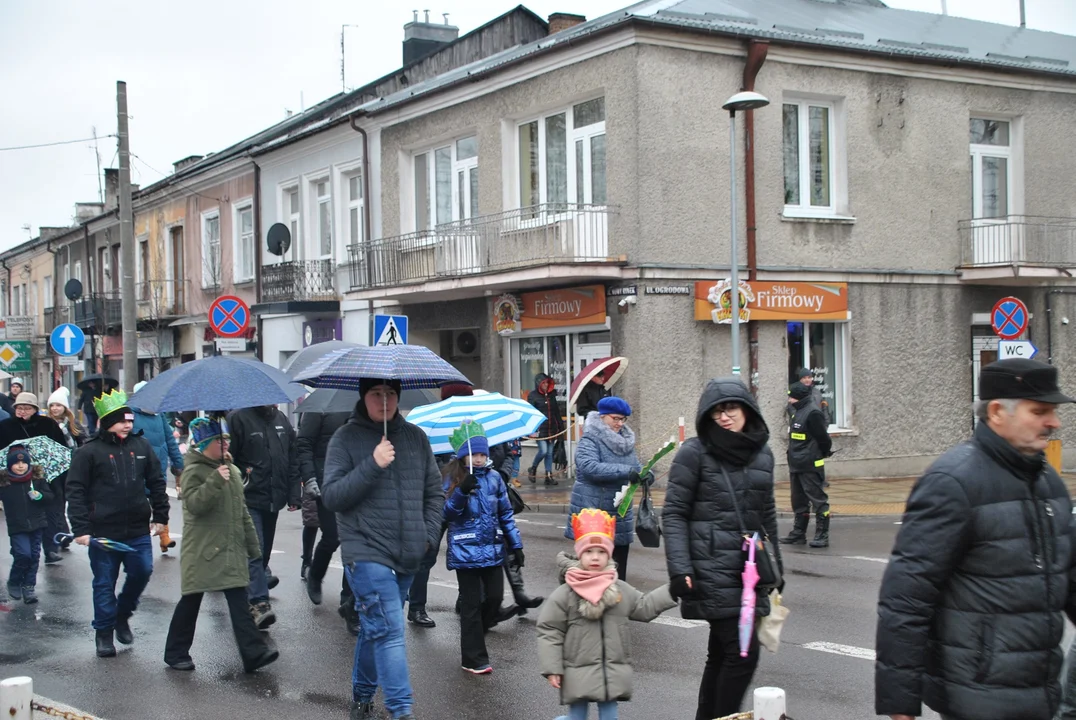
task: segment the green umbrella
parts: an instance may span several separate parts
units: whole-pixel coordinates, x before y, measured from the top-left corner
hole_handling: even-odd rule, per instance
[[[26,448],[30,453],[32,465],[38,465],[42,467],[47,481],[51,482],[57,477],[68,470],[71,464],[72,452],[69,448],[45,436],[37,436],[21,441],[14,442],[1,450],[5,459],[10,448],[18,446]]]

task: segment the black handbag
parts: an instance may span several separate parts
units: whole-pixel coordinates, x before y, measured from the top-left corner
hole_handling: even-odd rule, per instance
[[[554,442],[553,449],[553,463],[557,470],[562,470],[567,467],[567,457],[565,447],[565,443],[563,439],[559,439]]]
[[[760,538],[756,550],[755,558],[756,568],[759,575],[758,586],[766,589],[779,588],[782,583],[782,576],[779,565],[771,549],[769,538],[764,529],[760,527],[759,532]],[[729,491],[740,528],[740,531],[746,542],[750,542],[753,536],[746,528],[736,497],[736,493],[728,474],[722,465],[721,472]],[[749,552],[746,548],[742,553],[746,562]]]
[[[635,520],[635,531],[641,543],[645,547],[655,548],[660,546],[661,533],[660,520],[653,506],[649,486],[644,479],[642,483],[642,497]]]

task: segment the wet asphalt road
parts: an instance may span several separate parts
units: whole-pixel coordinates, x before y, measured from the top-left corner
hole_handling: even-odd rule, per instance
[[[346,718],[354,643],[335,611],[341,571],[335,562],[325,581],[325,604],[313,607],[299,581],[301,534],[299,513],[282,513],[271,568],[282,579],[271,599],[279,620],[270,633],[282,652],[278,662],[254,675],[243,674],[222,595],[206,596],[192,653],[197,671],[182,673],[166,669],[162,659],[165,636],[180,586],[178,557],[158,557],[153,577],[132,623],[136,639],[133,647],[118,646],[118,658],[100,660],[94,656],[90,575],[85,549],[74,546],[59,565],[40,568],[38,590],[42,602],[0,615],[0,676],[31,675],[37,692],[110,720],[214,718]],[[786,603],[792,610],[777,656],[764,651],[755,685],[775,685],[787,690],[789,715],[797,719],[856,720],[873,716],[873,649],[877,589],[895,530],[895,518],[834,519],[832,548],[822,552],[799,547],[786,553]],[[444,568],[443,555],[432,576],[428,610],[438,624],[434,630],[406,629],[418,719],[554,718],[558,713],[557,696],[538,673],[533,622],[538,612],[495,628],[487,640],[495,673],[484,677],[467,676],[459,667],[458,623],[453,611],[455,578]],[[635,663],[635,700],[621,706],[621,718],[692,718],[705,655],[707,629],[681,620],[675,609],[650,625],[632,624]],[[546,595],[556,587],[555,554],[569,546],[562,536],[562,516],[526,513],[520,517],[527,558],[525,573],[529,593]],[[664,552],[634,545],[629,559],[629,581],[643,591],[665,582]],[[173,517],[181,517],[179,503],[173,499]]]

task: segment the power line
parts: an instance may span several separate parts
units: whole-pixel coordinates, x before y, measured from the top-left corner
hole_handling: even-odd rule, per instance
[[[221,198],[204,194],[192,189],[191,187],[176,183],[173,188],[164,192],[164,196],[168,197],[175,194],[180,191],[185,191],[202,198],[215,201],[219,203],[226,202]],[[151,166],[139,156],[132,152],[128,154],[137,160],[148,169],[164,177],[168,177],[168,174],[162,172]]]
[[[101,137],[117,137],[114,133],[109,135],[86,138],[82,139],[70,140],[20,146],[4,147],[0,147],[0,152],[42,148],[55,146],[88,142],[92,142]]]

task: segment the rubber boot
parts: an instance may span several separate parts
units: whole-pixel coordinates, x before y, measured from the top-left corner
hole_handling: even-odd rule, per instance
[[[786,536],[779,539],[779,544],[799,545],[803,545],[807,543],[807,539],[806,535],[810,519],[810,513],[798,513],[795,517],[793,530]]]
[[[113,642],[113,628],[96,630],[96,652],[97,656],[102,658],[107,657],[112,657],[116,655],[116,649]]]
[[[521,568],[508,562],[505,567],[508,580],[516,603],[520,609],[518,615],[524,615],[528,609],[533,609],[539,607],[544,601],[543,597],[533,597],[528,596],[525,590]]]
[[[816,521],[816,533],[814,538],[808,545],[813,548],[825,548],[829,547],[829,533],[830,517],[828,512],[818,514]]]

